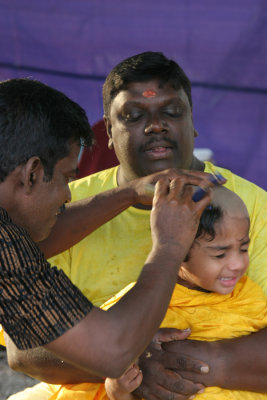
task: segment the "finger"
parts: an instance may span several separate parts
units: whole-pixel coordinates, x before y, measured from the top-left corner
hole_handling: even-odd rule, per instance
[[[154,380],[152,386],[144,384],[143,381],[140,385],[133,393],[137,398],[148,400],[158,400],[157,393],[157,384]]]
[[[193,395],[202,390],[203,386],[192,382],[186,379],[184,379],[177,373],[173,371],[169,370],[158,379],[158,388],[157,392],[159,393],[159,397],[163,400],[167,400],[171,397],[176,400],[187,398]]]
[[[131,381],[135,379],[139,374],[140,372],[140,368],[135,364],[130,368],[129,368],[123,376],[124,377],[129,381]]]
[[[168,193],[169,189],[169,181],[166,179],[162,179],[158,180],[155,186],[155,190],[153,199],[152,206],[155,206],[159,204],[162,198],[165,198]]]
[[[205,192],[203,197],[201,199],[196,202],[198,210],[198,211],[201,215],[202,213],[207,206],[212,202],[213,194],[213,190],[209,188],[205,191]]]
[[[176,340],[183,340],[185,339],[190,335],[191,331],[189,328],[184,330],[181,330],[173,328],[160,328],[156,333],[153,338],[152,341],[157,344],[160,344],[164,342],[168,342]]]
[[[184,190],[185,181],[184,177],[180,177],[178,178],[172,179],[169,184],[169,194],[168,199],[171,201],[177,201],[177,197],[179,197],[183,194]]]
[[[165,367],[177,370],[199,373],[208,373],[209,371],[209,366],[205,362],[183,355],[178,354],[180,355],[174,353],[172,354],[168,352],[164,352],[162,355],[161,359]],[[164,343],[163,346],[164,348]]]
[[[142,381],[143,377],[142,371],[139,370],[139,372],[137,376],[128,383],[127,387],[129,392],[133,392],[137,387],[139,387]]]

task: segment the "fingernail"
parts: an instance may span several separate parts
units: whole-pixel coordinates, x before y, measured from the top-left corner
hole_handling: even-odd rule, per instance
[[[209,367],[207,366],[202,366],[200,369],[201,372],[204,373],[208,373],[209,371]]]
[[[191,400],[195,398],[195,395],[194,395],[190,397],[189,400]]]
[[[203,393],[205,389],[204,390],[203,388],[199,390],[198,393]]]
[[[180,331],[184,332],[190,332],[192,330],[189,328],[187,328]]]

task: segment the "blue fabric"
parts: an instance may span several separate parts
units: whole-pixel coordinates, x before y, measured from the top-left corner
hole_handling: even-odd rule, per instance
[[[0,79],[30,76],[63,91],[86,109],[90,122],[94,123],[102,117],[102,106],[101,91],[104,78],[112,67],[125,58],[146,50],[162,51],[181,65],[193,83],[193,113],[195,125],[199,133],[196,143],[196,147],[210,147],[214,152],[214,159],[217,164],[225,167],[267,189],[266,167],[267,152],[267,0],[226,0],[222,2],[211,0],[137,0],[133,1],[127,0],[48,0],[44,1],[28,0],[0,0]]]

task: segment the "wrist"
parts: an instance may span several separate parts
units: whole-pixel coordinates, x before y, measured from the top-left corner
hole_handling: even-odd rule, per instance
[[[165,241],[167,242],[161,241],[153,241],[152,250],[152,254],[157,254],[158,256],[167,257],[170,259],[176,260],[176,265],[177,265],[183,261],[186,256],[187,252],[188,252],[187,247],[183,246],[180,242],[170,241]]]
[[[209,372],[206,376],[208,380],[207,386],[215,386],[225,388],[227,387],[227,383],[229,376],[227,378],[227,370],[232,371],[231,366],[230,357],[231,359],[231,351],[226,349],[227,344],[224,340],[219,341],[209,342],[209,358],[208,363],[210,368]]]

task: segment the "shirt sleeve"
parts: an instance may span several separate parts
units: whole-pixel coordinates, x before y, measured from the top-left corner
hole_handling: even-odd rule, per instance
[[[74,286],[64,272],[50,266],[37,246],[26,233],[17,232],[17,226],[1,227],[0,240],[0,294],[1,298],[0,309],[0,322],[17,347],[22,350],[46,344],[54,340],[72,327],[86,316],[92,308],[92,304],[83,295],[78,288]]]

